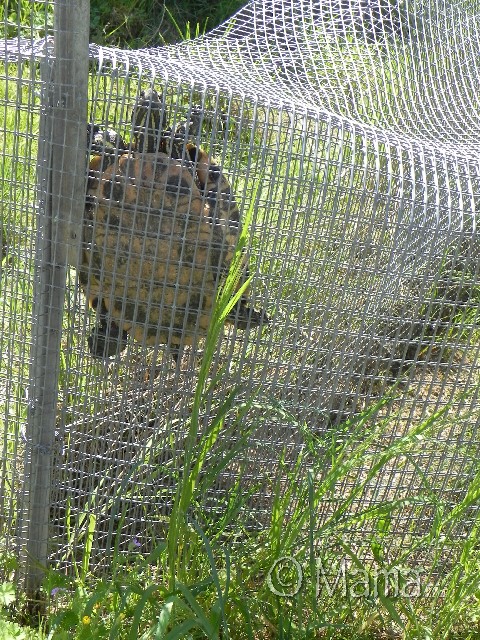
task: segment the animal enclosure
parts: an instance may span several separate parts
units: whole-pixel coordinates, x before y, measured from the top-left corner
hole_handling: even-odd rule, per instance
[[[477,218],[480,191],[479,138],[478,6],[472,2],[330,0],[319,4],[298,0],[252,1],[231,20],[201,38],[174,46],[131,51],[88,45],[79,14],[89,3],[79,3],[73,20],[64,1],[44,2],[46,24],[12,34],[5,28],[1,77],[2,137],[0,281],[1,551],[16,553],[28,565],[32,558],[69,570],[92,530],[92,567],[105,568],[114,549],[127,550],[133,538],[149,542],[164,535],[186,461],[185,448],[211,432],[218,415],[223,429],[208,456],[190,518],[221,517],[225,497],[237,491],[240,526],[261,529],[268,519],[276,487],[305,444],[305,432],[341,441],[353,420],[383,399],[370,449],[378,451],[442,410],[441,428],[427,444],[389,468],[351,504],[352,511],[386,499],[403,501],[391,526],[397,546],[426,533],[433,513],[406,500],[421,484],[450,505],[460,501],[477,469],[479,450],[478,420],[480,275]],[[222,310],[217,301],[228,280],[237,298],[210,353],[205,338]],[[359,479],[353,475],[334,489],[337,496],[349,490]],[[198,401],[202,357],[209,365]],[[371,531],[350,531],[360,546]],[[146,117],[134,120],[140,103]],[[318,518],[330,508],[321,503]]]

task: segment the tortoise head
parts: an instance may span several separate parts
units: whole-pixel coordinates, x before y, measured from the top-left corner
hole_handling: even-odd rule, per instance
[[[98,125],[91,123],[87,123],[87,147],[91,152],[93,154],[108,154],[112,155],[116,152],[121,153],[127,151],[127,147],[123,139],[114,129],[102,128]]]
[[[132,125],[135,150],[139,152],[153,153],[158,150],[159,136],[164,126],[165,115],[164,113],[162,122],[162,103],[157,92],[152,88],[141,92],[133,110]]]

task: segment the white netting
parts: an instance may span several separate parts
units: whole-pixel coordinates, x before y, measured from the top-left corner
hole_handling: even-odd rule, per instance
[[[362,499],[364,503],[406,495],[426,476],[434,491],[463,491],[478,452],[476,397],[478,370],[475,306],[478,300],[478,245],[476,223],[479,189],[479,6],[473,2],[334,0],[318,2],[257,0],[203,38],[175,46],[133,52],[90,45],[89,121],[113,128],[128,142],[132,141],[131,110],[141,89],[155,88],[162,97],[162,107],[172,129],[200,114],[194,141],[218,160],[234,191],[241,214],[252,211],[249,252],[252,276],[252,304],[270,315],[269,328],[227,329],[213,363],[223,371],[202,408],[204,427],[233,386],[239,386],[238,401],[258,392],[258,404],[239,424],[233,410],[224,435],[235,445],[244,429],[251,434],[240,458],[219,471],[214,490],[205,494],[205,502],[214,512],[239,476],[249,497],[244,523],[261,527],[268,510],[281,451],[292,461],[303,442],[300,424],[322,435],[384,395],[396,381],[401,389],[400,398],[385,411],[389,421],[377,446],[393,441],[410,425],[451,402],[450,422],[439,435],[436,450],[426,448],[400,470],[393,468]],[[96,512],[99,550],[111,549],[118,528],[125,546],[133,535],[151,535],[169,513],[185,439],[184,426],[194,394],[201,340],[187,351],[180,368],[173,367],[168,349],[129,340],[125,351],[107,364],[92,360],[86,343],[96,319],[87,311],[72,268],[67,290],[51,516],[55,550],[65,545],[65,506],[71,513]],[[51,41],[34,45],[22,40],[6,42],[5,56],[18,63],[51,58]],[[406,508],[398,513],[398,536],[424,533],[431,515]],[[126,303],[136,304],[135,287],[125,287]],[[271,407],[279,404],[291,413],[293,422]]]

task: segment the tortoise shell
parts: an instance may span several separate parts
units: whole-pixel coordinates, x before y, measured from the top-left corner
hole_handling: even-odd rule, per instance
[[[134,125],[134,149],[129,151],[118,137],[114,149],[96,156],[90,161],[80,282],[88,297],[90,304],[100,314],[100,334],[109,333],[96,345],[90,344],[91,351],[98,356],[112,355],[125,346],[127,333],[146,345],[167,344],[173,349],[194,343],[197,337],[207,333],[219,284],[228,273],[240,232],[239,211],[229,184],[218,165],[201,149],[183,140],[182,153],[170,140],[169,153],[152,151],[156,144],[159,149],[166,148],[165,137],[152,143],[152,129],[158,131],[158,101],[142,95],[140,99],[149,118],[140,134],[138,124]],[[227,319],[242,329],[268,322],[266,313],[248,308],[247,292]],[[242,284],[248,276],[246,258],[244,264]]]

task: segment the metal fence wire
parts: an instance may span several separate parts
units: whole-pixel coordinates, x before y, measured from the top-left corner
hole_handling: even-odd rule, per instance
[[[381,398],[390,398],[381,411],[382,428],[371,447],[383,448],[444,407],[437,437],[401,463],[386,467],[350,508],[407,497],[422,484],[452,505],[463,496],[478,459],[479,304],[480,286],[476,216],[480,190],[479,3],[465,0],[323,0],[255,0],[210,34],[179,45],[133,51],[87,45],[88,3],[33,2],[44,11],[44,21],[21,28],[19,16],[3,15],[4,41],[0,82],[2,113],[0,336],[1,475],[0,553],[16,553],[68,569],[81,553],[87,529],[94,523],[92,566],[101,566],[115,549],[127,550],[135,537],[146,543],[163,534],[184,462],[185,442],[215,297],[230,268],[241,229],[248,225],[248,239],[241,266],[240,283],[252,280],[231,311],[213,355],[199,415],[200,431],[207,430],[233,388],[235,394],[220,437],[204,468],[215,480],[198,498],[200,511],[221,514],[224,498],[235,490],[245,497],[239,509],[239,527],[263,527],[268,518],[275,486],[304,445],[304,431],[331,436]],[[399,545],[426,532],[432,513],[404,505],[392,525]],[[334,493],[340,497],[369,470],[366,465],[357,476],[345,477]],[[351,531],[360,541],[369,532]]]

